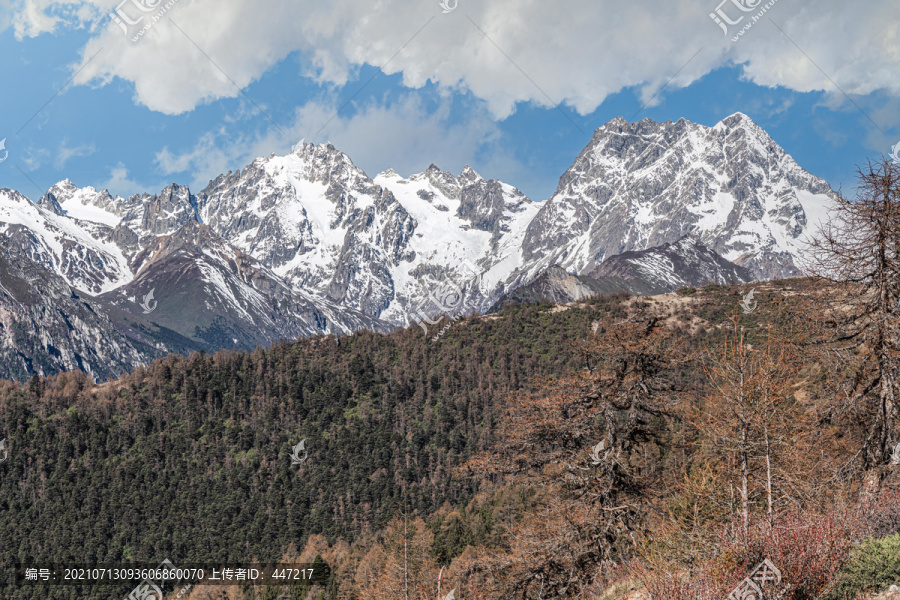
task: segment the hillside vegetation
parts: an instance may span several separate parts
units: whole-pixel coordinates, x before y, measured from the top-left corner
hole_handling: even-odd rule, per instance
[[[335,571],[334,598],[432,598],[440,569],[444,595],[456,585],[456,598],[506,598],[503,587],[529,578],[547,585],[575,566],[579,582],[556,582],[558,597],[571,585],[584,594],[607,578],[639,548],[656,558],[713,555],[717,526],[738,512],[727,450],[703,446],[709,413],[684,411],[711,391],[705,357],[734,340],[734,312],[751,286],[710,287],[651,298],[608,296],[572,305],[520,305],[497,315],[460,320],[435,342],[416,328],[386,336],[364,333],[346,338],[318,338],[249,353],[174,355],[111,383],[96,385],[79,372],[2,386],[0,401],[10,452],[0,481],[3,563],[103,563],[172,560],[179,563],[324,556]],[[603,348],[610,336],[637,344],[637,354],[663,349],[677,358],[654,375],[670,397],[659,405],[660,414],[635,417],[643,430],[619,441],[641,457],[604,474],[612,487],[593,498],[593,471],[581,482],[566,481],[566,464],[589,469],[591,449],[618,415],[593,416],[589,406],[567,403],[605,374]],[[736,314],[748,346],[767,343],[770,327],[789,331],[815,288],[802,279],[755,286],[756,311]],[[865,431],[822,422],[777,455],[823,452],[822,463],[807,467],[818,473],[849,457]],[[847,504],[854,491],[854,464],[847,464],[845,479],[802,490],[779,487],[789,476],[778,461],[777,512],[808,502],[822,508]],[[829,370],[811,359],[792,372],[798,397],[813,408],[829,387]],[[31,594],[10,584],[3,591],[11,598],[120,598],[130,590],[109,587],[40,589]],[[765,513],[757,463],[751,476],[750,513]],[[596,521],[596,502],[631,506],[625,511],[599,511],[617,516],[613,524]],[[291,447],[306,437],[310,458],[298,467],[290,462]],[[589,550],[603,536],[614,542],[607,556],[593,556]],[[223,588],[196,588],[190,598],[223,593]],[[755,560],[755,555],[734,558],[736,571]],[[652,323],[657,334],[632,330]],[[405,539],[405,567],[397,562]]]
[[[0,384],[0,409],[9,458],[0,463],[0,563],[9,568],[18,563],[241,563],[250,560],[298,560],[316,564],[318,580],[289,588],[197,587],[179,592],[193,600],[295,600],[718,599],[723,598],[864,599],[900,583],[897,537],[900,526],[900,169],[887,161],[860,172],[862,194],[853,201],[841,199],[836,217],[811,248],[810,278],[731,286],[712,285],[649,298],[613,294],[570,305],[524,304],[454,322],[446,331],[409,329],[388,335],[364,333],[283,343],[265,350],[170,356],[117,380],[96,386],[81,372]],[[133,587],[21,586],[8,578],[0,591],[6,598],[123,598]],[[303,461],[291,459],[301,439],[307,442]]]

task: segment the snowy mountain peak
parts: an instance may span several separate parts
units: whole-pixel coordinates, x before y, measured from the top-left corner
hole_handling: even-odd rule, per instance
[[[127,212],[128,202],[119,197],[114,197],[105,189],[99,191],[89,186],[79,189],[70,179],[65,179],[52,186],[38,204],[50,208],[55,200],[63,214],[71,218],[86,222],[99,224],[110,227],[114,227],[120,223]]]
[[[155,194],[134,195],[126,199],[63,179],[36,204],[13,190],[0,190],[0,235],[17,256],[59,279],[60,299],[72,296],[65,286],[113,303],[129,324],[140,300],[155,288],[160,308],[147,320],[212,349],[220,339],[241,340],[249,347],[281,337],[404,325],[437,315],[485,311],[501,298],[532,284],[534,294],[612,291],[625,279],[633,293],[650,293],[686,282],[766,279],[796,274],[795,259],[805,253],[805,240],[827,213],[834,194],[826,182],[806,172],[746,115],[737,112],[709,128],[683,119],[661,123],[646,119],[631,124],[620,116],[601,126],[561,178],[554,196],[536,204],[510,184],[481,176],[469,164],[456,176],[433,165],[405,179],[391,168],[372,179],[332,144],[298,144],[285,156],[272,154],[215,178],[198,194],[174,182]],[[189,348],[156,338],[159,352]],[[141,324],[140,338],[152,329]]]
[[[538,271],[556,262],[575,274],[590,271],[609,256],[672,242],[689,233],[721,255],[750,269],[754,276],[761,279],[797,275],[794,261],[805,250],[805,239],[821,214],[826,211],[834,195],[827,183],[806,172],[747,116],[737,112],[711,128],[684,120],[660,123],[647,119],[631,124],[618,117],[597,130],[590,142],[561,179],[556,192],[529,226],[523,253]]]
[[[464,186],[484,180],[484,178],[479,174],[471,167],[469,165],[465,165],[464,169],[463,169],[458,178],[460,184]]]
[[[51,192],[59,198],[63,198],[78,191],[77,187],[70,179],[66,178],[52,186],[49,191]]]
[[[73,200],[77,203],[91,203],[99,206],[113,199],[108,190],[104,189],[99,191],[90,186],[80,188],[67,178],[57,183],[48,190],[49,193],[53,193],[60,204],[65,204]]]
[[[733,127],[735,123],[746,123],[756,125],[752,118],[742,112],[738,111],[720,121],[721,122]]]
[[[432,163],[422,176],[426,180],[430,183],[433,188],[448,199],[458,200],[460,192],[460,182],[451,173],[441,170]],[[414,176],[409,179],[412,180],[417,177]]]
[[[7,243],[16,245],[36,263],[64,278],[71,287],[92,294],[101,293],[125,283],[132,277],[127,262],[120,250],[112,243],[98,239],[91,232],[69,217],[59,214],[31,201],[21,194],[12,190],[0,190],[0,236],[4,237]]]
[[[764,142],[769,141],[774,144],[767,132],[762,128],[751,118],[745,114],[740,112],[736,112],[718,122],[712,129],[726,134],[731,133],[737,130],[745,130],[750,135]]]
[[[157,195],[150,197],[144,204],[141,225],[143,232],[155,235],[169,235],[181,228],[189,222],[198,220],[196,212],[195,201],[188,187],[172,183],[165,188]]]

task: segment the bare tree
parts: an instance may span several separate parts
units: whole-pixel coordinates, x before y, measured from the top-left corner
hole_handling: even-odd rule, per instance
[[[868,420],[868,435],[861,452],[863,468],[868,469],[889,463],[892,449],[900,440],[900,421],[897,403],[899,358],[898,327],[900,323],[900,167],[885,159],[858,170],[858,185],[856,197],[850,200],[838,194],[835,212],[813,241],[811,257],[806,267],[808,273],[832,285],[837,292],[823,321],[832,329],[831,348],[846,358],[855,371],[848,397],[849,405],[861,407]]]
[[[791,345],[768,329],[753,345],[748,340],[749,333],[741,324],[736,310],[731,317],[731,333],[719,349],[709,351],[705,369],[711,389],[695,409],[691,420],[699,434],[699,453],[695,459],[701,464],[717,464],[723,471],[722,482],[739,494],[739,507],[729,506],[729,512],[739,514],[745,534],[751,519],[751,514],[760,504],[767,515],[774,515],[777,496],[791,493],[780,483],[789,479],[793,469],[791,455],[803,452],[802,438],[812,429],[804,408],[794,400],[792,387],[795,382],[800,365]]]

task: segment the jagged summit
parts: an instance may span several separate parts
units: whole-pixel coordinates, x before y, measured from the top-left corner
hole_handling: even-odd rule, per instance
[[[215,348],[219,342],[253,347],[282,337],[403,326],[427,316],[482,312],[525,285],[548,290],[619,289],[648,293],[695,275],[714,281],[774,278],[797,273],[793,262],[805,251],[804,241],[834,195],[826,183],[806,172],[746,115],[736,112],[711,128],[686,121],[659,123],[646,119],[631,124],[620,116],[601,126],[561,178],[554,196],[536,203],[511,184],[484,177],[467,164],[457,176],[432,164],[425,171],[404,178],[391,168],[371,178],[332,144],[297,143],[289,154],[259,157],[240,170],[219,175],[198,193],[174,182],[158,192],[119,197],[63,179],[35,204],[12,190],[0,191],[0,235],[19,246],[49,281],[56,277],[69,287],[49,286],[63,296],[76,292],[99,297],[93,309],[127,333],[125,341],[109,339],[100,357],[113,355],[123,343],[157,352]],[[137,330],[130,321],[143,313],[137,303],[153,289],[160,309],[143,317]],[[607,282],[592,289],[587,280]]]
[[[476,172],[472,167],[467,164],[463,169],[460,174],[458,178],[460,181],[473,182],[484,179],[481,175]]]
[[[529,277],[555,262],[578,274],[592,270],[606,258],[629,250],[640,250],[676,240],[691,233],[717,253],[750,269],[755,277],[762,279],[795,275],[794,260],[803,253],[814,217],[826,210],[834,194],[826,182],[806,172],[747,116],[736,112],[712,128],[685,121],[659,123],[647,119],[633,124],[617,118],[597,130],[590,142],[560,180],[557,191],[530,225],[524,244],[525,260],[534,264]]]

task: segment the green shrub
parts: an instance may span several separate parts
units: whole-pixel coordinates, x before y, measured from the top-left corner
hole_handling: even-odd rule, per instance
[[[856,597],[863,592],[880,592],[895,584],[900,584],[900,533],[882,538],[866,541],[852,551],[850,559],[838,575],[837,584],[822,600],[842,600]]]
[[[684,287],[677,290],[678,293],[684,295],[689,295],[694,294],[697,290],[694,288],[688,287]]]

